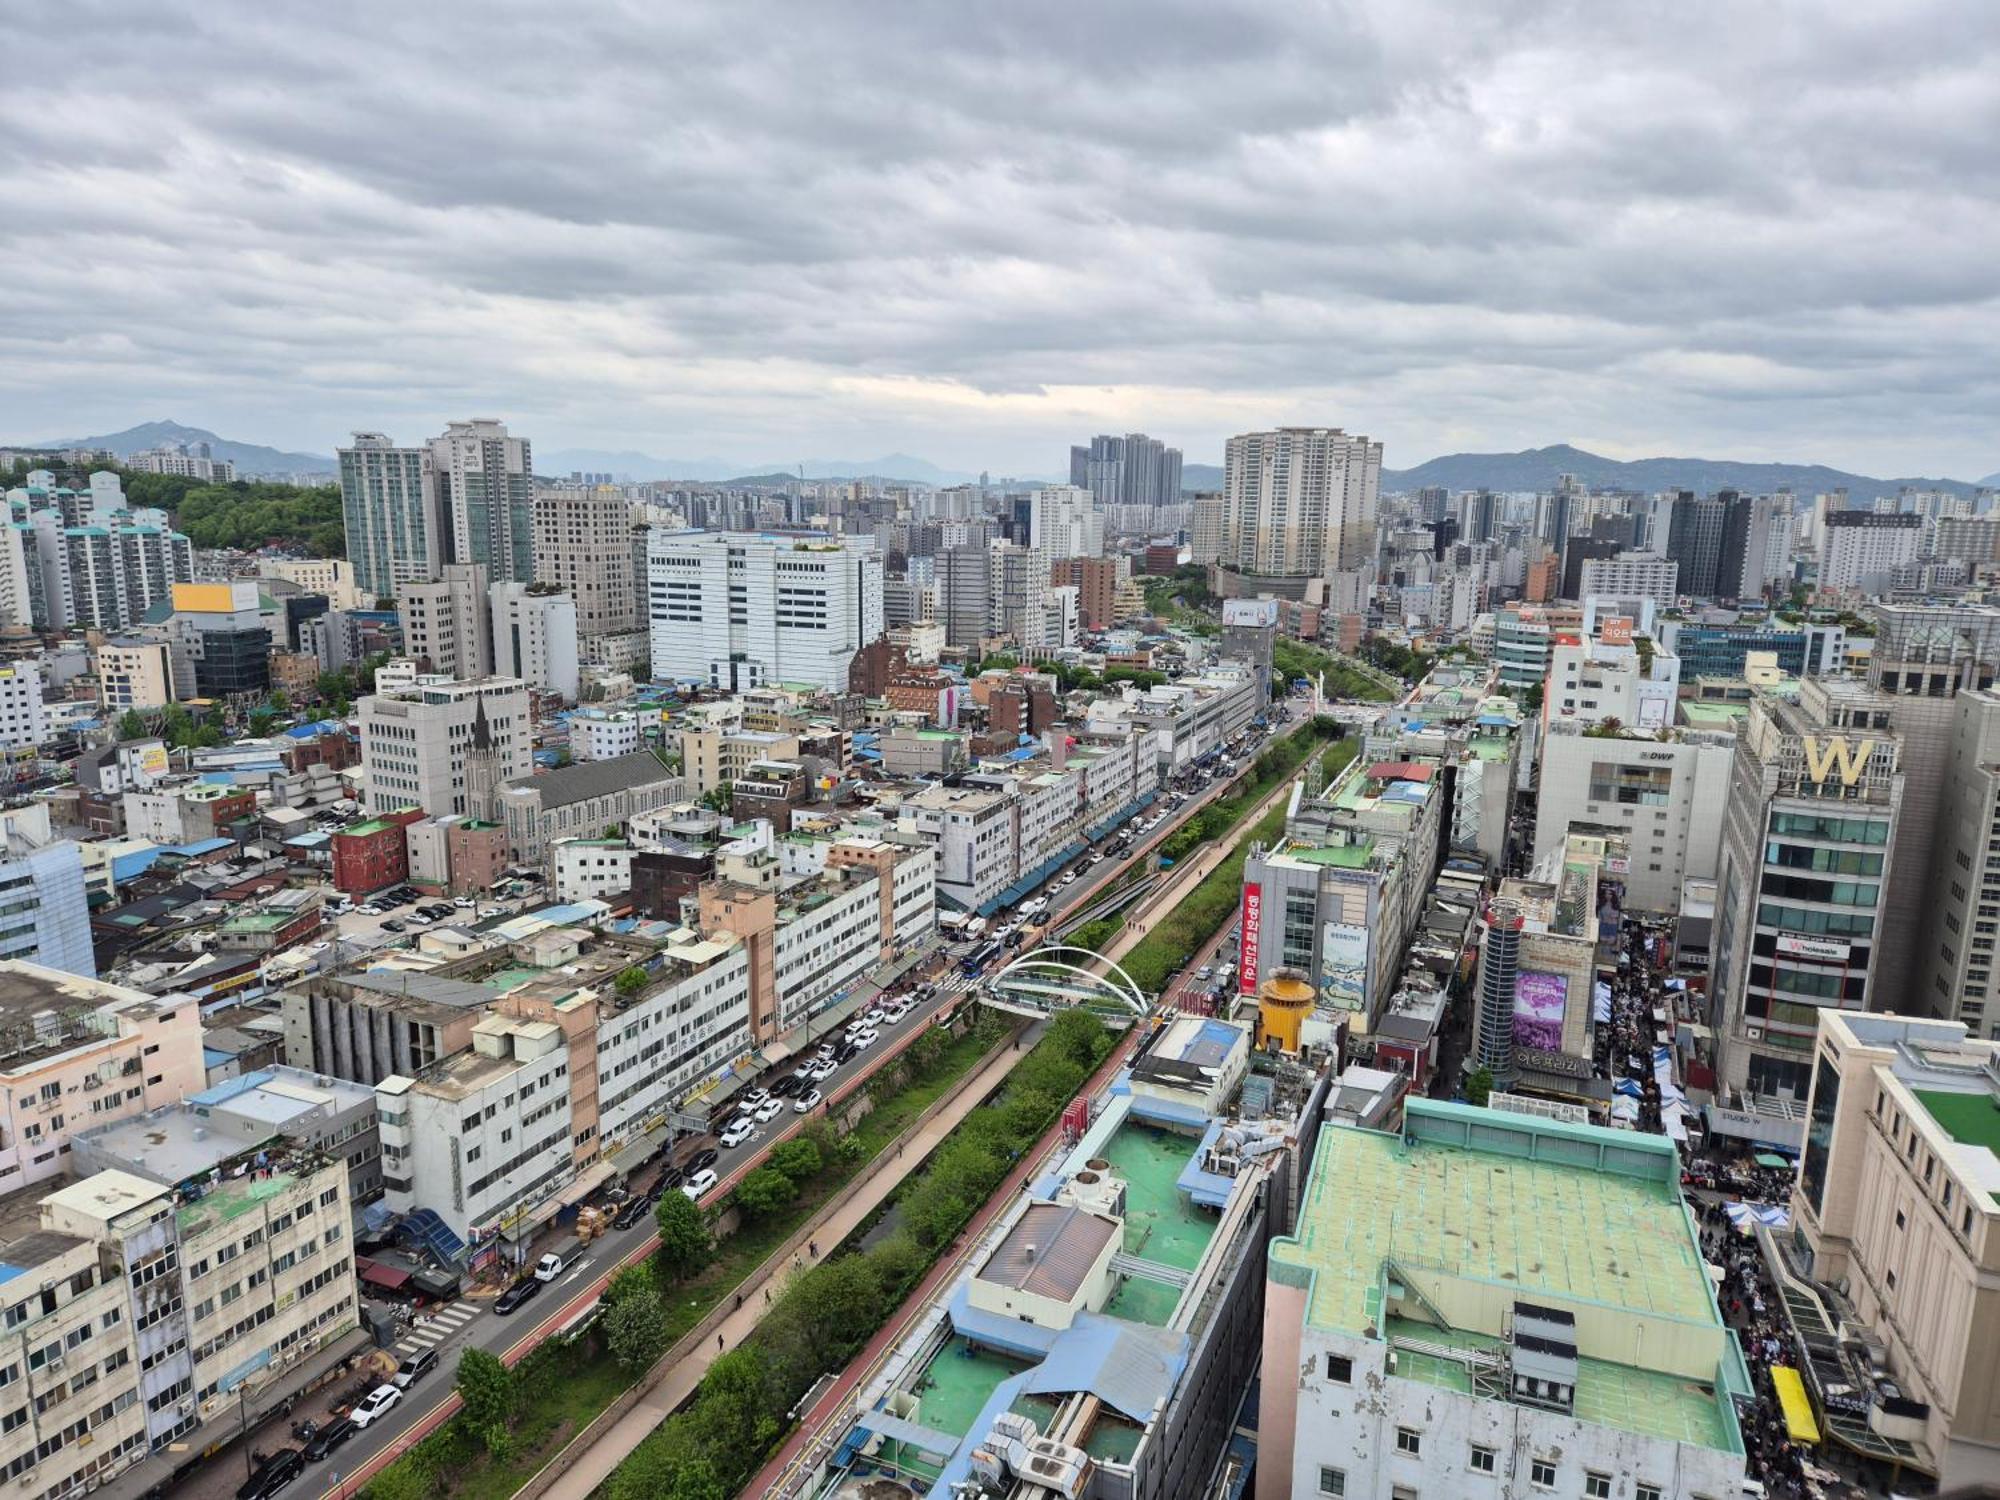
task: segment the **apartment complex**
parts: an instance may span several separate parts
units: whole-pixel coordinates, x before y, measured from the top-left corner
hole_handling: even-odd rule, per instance
[[[423,452],[423,477],[432,514],[443,523],[445,544],[442,562],[476,563],[484,567],[491,582],[529,582],[533,579],[532,530],[533,466],[529,440],[511,436],[502,422],[480,419],[448,423],[445,433],[429,441]]]
[[[1653,1500],[1723,1500],[1742,1491],[1746,1455],[1734,1402],[1754,1395],[1743,1356],[1715,1303],[1699,1241],[1679,1188],[1680,1157],[1666,1138],[1411,1098],[1399,1134],[1338,1127],[1321,1130],[1292,1236],[1272,1242],[1267,1268],[1256,1494],[1259,1500],[1314,1496],[1369,1500],[1504,1493]]]
[[[1822,591],[1851,591],[1872,595],[1887,594],[1895,571],[1916,561],[1923,542],[1923,518],[1913,513],[1881,513],[1847,510],[1827,514],[1819,546],[1817,584]]]
[[[853,654],[884,632],[881,557],[862,543],[850,540],[654,529],[647,532],[647,593],[654,678],[693,680],[730,691],[777,683],[800,683],[845,692]]]
[[[425,476],[426,448],[398,447],[383,433],[355,432],[350,445],[337,450],[347,547],[359,592],[370,602],[379,598],[401,598],[408,585],[432,580],[446,560],[443,525]]]
[[[1104,552],[1104,513],[1092,490],[1072,485],[1046,487],[1029,494],[1030,524],[1028,544],[1052,562],[1076,558],[1099,558]]]
[[[1381,444],[1336,428],[1296,428],[1237,435],[1226,444],[1221,563],[1235,571],[1292,577],[1330,575],[1364,566],[1373,557],[1382,455]]]
[[[416,806],[435,816],[452,813],[491,817],[491,802],[503,783],[527,776],[531,765],[527,686],[515,677],[484,677],[462,682],[435,675],[419,675],[410,682],[362,699],[359,708],[366,809],[379,814]]]
[[[1618,551],[1612,556],[1583,558],[1578,563],[1578,584],[1568,596],[1579,600],[1595,596],[1623,599],[1649,599],[1663,610],[1672,608],[1676,602],[1679,585],[1679,565],[1675,560],[1648,553]]]
[[[75,841],[56,838],[47,804],[33,801],[20,807],[0,810],[0,960],[24,960],[85,977],[96,975],[81,854]],[[4,1174],[0,1174],[0,1191],[5,1189]]]
[[[1117,505],[1161,507],[1182,504],[1182,452],[1144,434],[1097,435],[1086,445],[1073,445],[1070,450],[1070,485],[1088,490],[1101,508]]]

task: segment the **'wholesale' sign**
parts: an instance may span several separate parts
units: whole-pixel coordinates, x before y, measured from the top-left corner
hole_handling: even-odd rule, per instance
[[[1246,995],[1255,993],[1257,986],[1261,916],[1261,885],[1247,882],[1243,889],[1242,904],[1239,992]]]

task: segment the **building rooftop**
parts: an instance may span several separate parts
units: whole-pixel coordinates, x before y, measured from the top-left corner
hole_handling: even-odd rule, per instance
[[[637,751],[603,760],[583,762],[507,782],[507,790],[530,789],[538,795],[544,810],[609,796],[625,788],[674,780],[676,776],[651,751]]]
[[[1121,1234],[1119,1222],[1077,1207],[1038,1202],[1030,1204],[977,1274],[981,1280],[1063,1302],[1071,1301],[1081,1292],[1085,1278],[1106,1246]]]
[[[1455,1339],[1497,1341],[1501,1311],[1523,1299],[1577,1313],[1585,1377],[1577,1408],[1610,1425],[1729,1448],[1738,1442],[1712,1384],[1686,1374],[1711,1357],[1718,1376],[1738,1358],[1720,1321],[1678,1180],[1675,1151],[1664,1139],[1413,1098],[1402,1135],[1348,1128],[1322,1133],[1294,1238],[1273,1242],[1272,1274],[1307,1288],[1306,1321],[1313,1326],[1376,1339],[1395,1332],[1393,1299],[1420,1296],[1445,1311],[1412,1335],[1434,1345]],[[1647,1369],[1601,1358],[1614,1349],[1678,1358],[1684,1369]],[[1452,1386],[1464,1378],[1464,1367],[1436,1360],[1433,1383]],[[1424,1380],[1426,1364],[1403,1355],[1396,1373]]]

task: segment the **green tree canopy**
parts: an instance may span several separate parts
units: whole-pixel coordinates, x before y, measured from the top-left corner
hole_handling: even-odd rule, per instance
[[[647,975],[643,969],[635,965],[623,969],[614,979],[614,988],[620,996],[630,998],[639,994],[645,989],[649,981]]]
[[[765,1166],[748,1173],[736,1188],[734,1201],[751,1218],[766,1219],[779,1212],[797,1197],[797,1189],[791,1180],[773,1167]]]
[[[149,731],[144,719],[136,709],[127,709],[117,722],[117,737],[122,741],[146,737]]]
[[[1467,1101],[1472,1104],[1483,1107],[1487,1104],[1494,1087],[1494,1076],[1490,1068],[1482,1065],[1473,1072],[1466,1081],[1465,1090]]]
[[[630,1371],[636,1372],[650,1367],[666,1349],[669,1339],[667,1319],[658,1294],[648,1276],[644,1284],[633,1286],[610,1307],[604,1318],[605,1342],[619,1365]]]
[[[682,1192],[674,1190],[666,1193],[656,1207],[655,1216],[660,1238],[656,1259],[664,1284],[678,1283],[698,1273],[707,1266],[714,1253],[713,1243],[698,1206]]]
[[[514,1373],[493,1353],[477,1347],[467,1347],[460,1356],[455,1386],[463,1404],[463,1415],[470,1429],[492,1450],[506,1441],[509,1423],[514,1411],[516,1390]]]
[[[795,1185],[801,1185],[817,1175],[823,1165],[820,1148],[811,1140],[803,1137],[794,1137],[777,1146],[771,1153],[768,1164]]]

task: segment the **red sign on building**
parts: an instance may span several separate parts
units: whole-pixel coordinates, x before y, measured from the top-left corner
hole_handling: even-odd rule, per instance
[[[1242,900],[1239,992],[1246,995],[1255,994],[1258,983],[1259,946],[1261,917],[1261,885],[1245,883]]]

